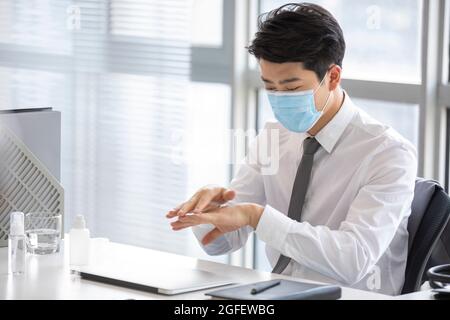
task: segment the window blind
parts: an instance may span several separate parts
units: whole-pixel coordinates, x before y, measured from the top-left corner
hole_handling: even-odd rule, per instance
[[[174,132],[186,132],[187,126],[190,66],[190,31],[192,2],[185,0],[0,0],[0,108],[18,108],[38,106],[50,106],[62,112],[62,181],[66,196],[66,232],[75,214],[84,214],[93,235],[107,237],[115,241],[186,254],[198,254],[199,250],[189,231],[172,233],[163,213],[187,197],[190,188],[187,163],[173,161],[174,148],[185,152],[190,146],[179,142]]]

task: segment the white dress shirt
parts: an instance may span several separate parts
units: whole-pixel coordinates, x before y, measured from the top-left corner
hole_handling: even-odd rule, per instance
[[[413,145],[391,128],[380,123],[355,106],[346,93],[344,102],[337,114],[315,137],[321,146],[315,155],[311,176],[300,223],[287,217],[291,193],[297,169],[303,153],[302,142],[309,135],[287,131],[280,123],[267,123],[264,130],[258,136],[230,186],[237,194],[234,203],[251,202],[265,207],[256,230],[249,226],[226,234],[203,248],[210,255],[225,254],[245,246],[249,233],[255,231],[258,238],[266,243],[266,254],[273,268],[281,254],[291,257],[291,261],[283,273],[291,276],[394,295],[400,293],[404,282],[408,245],[407,223],[412,202],[417,168],[417,155]],[[275,174],[264,174],[254,155],[262,142],[262,134],[279,129],[279,167]],[[204,226],[192,228],[199,241],[205,233]]]

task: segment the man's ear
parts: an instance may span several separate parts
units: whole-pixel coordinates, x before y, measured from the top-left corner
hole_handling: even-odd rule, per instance
[[[329,69],[329,90],[332,91],[336,89],[340,84],[341,80],[342,69],[340,66],[336,65],[335,65]]]

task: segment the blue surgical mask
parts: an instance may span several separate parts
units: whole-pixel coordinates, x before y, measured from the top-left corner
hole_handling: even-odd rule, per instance
[[[328,104],[331,93],[329,93],[327,100],[321,111],[317,111],[314,96],[325,80],[325,76],[316,90],[310,90],[294,92],[279,92],[269,91],[268,96],[273,112],[277,120],[287,129],[294,132],[306,132],[312,128],[320,118]]]

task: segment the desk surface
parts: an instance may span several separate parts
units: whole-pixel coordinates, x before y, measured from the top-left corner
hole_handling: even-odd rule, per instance
[[[159,295],[85,280],[76,275],[70,273],[69,259],[68,254],[68,242],[66,240],[60,253],[46,256],[28,256],[27,271],[25,275],[17,276],[7,275],[7,248],[0,248],[0,299],[118,299],[209,299],[203,294],[211,289],[171,296]],[[163,252],[106,241],[99,239],[92,239],[91,263],[126,263],[131,267],[138,263],[146,263],[150,265],[158,261],[162,263],[185,268],[196,268],[220,274],[225,274],[240,283],[247,283],[277,278],[294,279],[290,277],[244,268]],[[342,288],[342,299],[352,299],[356,300],[367,299],[392,299],[392,297],[384,295],[348,288]]]

